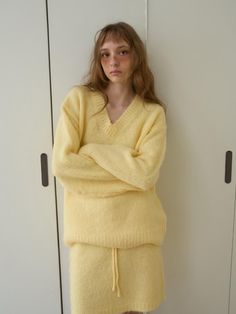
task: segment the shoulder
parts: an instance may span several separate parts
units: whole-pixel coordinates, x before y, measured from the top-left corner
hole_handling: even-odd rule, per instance
[[[83,107],[83,100],[86,90],[84,86],[80,85],[74,85],[67,90],[61,104],[61,111],[66,114],[72,116],[77,116],[77,118],[80,114],[81,108],[82,105]]]
[[[74,85],[69,91],[67,95],[69,97],[74,99],[78,102],[79,102],[80,107],[85,107],[92,106],[98,104],[103,103],[104,100],[100,92],[96,90],[94,90],[90,88],[85,85]]]
[[[66,95],[62,104],[62,110],[67,110],[78,116],[81,115],[88,114],[92,113],[98,109],[103,102],[103,98],[100,93],[96,91],[91,89],[84,85],[74,85],[67,91]]]
[[[150,130],[158,130],[163,129],[161,130],[167,129],[167,123],[165,110],[163,106],[161,104],[153,102],[150,102],[143,100],[143,106],[141,117],[142,115],[142,120],[144,132],[150,132]]]
[[[92,92],[87,86],[83,85],[73,85],[72,88],[71,86],[67,92],[66,97],[83,97],[90,94]]]
[[[166,117],[165,109],[164,108],[161,104],[153,102],[149,102],[145,100],[139,100],[142,102],[143,108],[143,113],[146,117],[147,118],[151,120],[161,119],[165,119]]]
[[[83,106],[87,101],[89,98],[91,101],[91,96],[92,96],[94,92],[90,90],[87,86],[81,85],[73,85],[73,86],[69,88],[65,94],[62,104],[62,107],[75,107],[73,106],[79,107]]]
[[[154,102],[146,101],[148,100],[143,100],[143,103],[146,109],[151,112],[157,112],[164,111],[164,109],[162,105],[158,103]]]

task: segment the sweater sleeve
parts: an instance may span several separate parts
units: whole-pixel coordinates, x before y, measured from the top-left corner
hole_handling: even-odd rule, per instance
[[[83,148],[87,146],[87,145],[81,147],[81,137],[82,129],[79,117],[79,99],[78,94],[71,90],[65,99],[60,109],[60,114],[54,138],[54,143],[52,153],[52,173],[67,190],[83,194],[94,195],[100,195],[102,196],[119,194],[126,191],[139,190],[138,188],[120,180],[108,171],[96,163],[94,159],[83,153]]]
[[[99,165],[121,180],[144,191],[150,189],[155,184],[159,177],[160,169],[164,159],[166,151],[166,145],[167,129],[164,109],[160,105],[156,117],[143,138],[137,150],[131,148],[124,145],[116,144],[108,145],[92,143],[84,146],[84,153],[86,152],[88,156],[92,157]]]

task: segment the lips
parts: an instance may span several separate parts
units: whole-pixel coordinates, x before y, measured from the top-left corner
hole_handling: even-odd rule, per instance
[[[116,71],[111,71],[110,74],[120,74],[122,72],[120,71],[114,70]]]

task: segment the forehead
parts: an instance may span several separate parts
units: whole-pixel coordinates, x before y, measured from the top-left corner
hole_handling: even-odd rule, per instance
[[[103,43],[100,48],[103,49],[116,48],[124,46],[129,47],[129,46],[128,42],[123,39],[124,38],[119,38],[111,36],[106,36],[106,37]]]

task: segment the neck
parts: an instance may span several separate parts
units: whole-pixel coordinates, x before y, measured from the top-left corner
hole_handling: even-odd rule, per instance
[[[133,98],[135,94],[133,90],[131,85],[124,84],[120,83],[113,83],[111,82],[106,89],[105,92],[107,95],[109,100],[109,104],[114,107],[125,107],[130,103]]]

